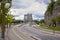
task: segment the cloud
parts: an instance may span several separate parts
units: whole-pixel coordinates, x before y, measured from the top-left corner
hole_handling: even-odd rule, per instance
[[[49,0],[12,0],[12,8],[26,8],[30,6],[31,6],[31,4],[35,3],[33,2],[38,2],[42,4],[47,4],[51,1]]]
[[[31,1],[27,0],[13,0],[12,3],[12,8],[24,8],[28,7],[36,1],[34,0],[29,0]]]
[[[22,15],[26,13],[25,10],[26,9],[12,9],[10,10],[12,15]]]
[[[40,20],[45,18],[41,16],[39,17],[36,16],[38,15],[31,15],[33,16],[33,20]]]
[[[47,6],[43,4],[36,2],[34,3],[29,7],[25,9],[29,12],[34,12],[43,13],[41,14],[45,13],[46,8]]]
[[[20,15],[19,17],[15,17],[16,20],[23,20],[24,19],[24,15]]]
[[[47,4],[45,5],[49,4],[50,0],[35,0],[38,2],[43,4]]]
[[[31,1],[27,0],[13,0],[13,4],[11,10],[11,14],[15,16],[15,19],[19,19],[23,20],[24,18],[24,14],[31,13],[33,15],[33,19],[43,19],[44,18],[44,14],[46,10],[47,6],[47,5],[42,2],[42,3],[39,2],[35,0],[29,0]],[[40,1],[41,1],[42,0],[40,0]]]

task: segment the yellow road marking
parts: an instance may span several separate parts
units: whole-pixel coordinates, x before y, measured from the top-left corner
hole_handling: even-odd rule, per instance
[[[12,30],[13,32],[19,39],[24,40],[24,39],[17,34],[14,30],[14,27]],[[25,32],[23,32],[24,34],[29,35],[29,33]],[[37,37],[33,36],[33,37],[39,39]],[[31,33],[30,36],[32,36]],[[34,40],[34,39],[33,38],[33,40]],[[40,38],[40,40],[41,40],[41,39]]]
[[[24,39],[17,34],[14,30],[13,28],[12,30],[13,32],[19,39],[24,40]]]
[[[31,38],[31,36],[40,40],[42,39],[40,39],[35,36],[33,36],[33,35],[26,32],[22,32],[25,33],[23,34],[30,35]],[[34,38],[33,40],[35,40]]]
[[[13,32],[19,39],[24,40],[24,39],[17,34],[14,30],[13,28],[12,30]],[[27,35],[29,34],[26,32],[22,32]]]

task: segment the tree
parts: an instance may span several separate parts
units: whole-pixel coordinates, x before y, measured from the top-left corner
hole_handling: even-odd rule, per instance
[[[52,20],[52,24],[50,24],[54,27],[56,27],[56,18],[55,16]]]
[[[54,7],[55,1],[53,0],[51,0],[51,3],[49,4],[47,9],[51,14],[52,16],[52,12]]]
[[[9,14],[6,15],[6,21],[7,26],[8,28],[8,24],[10,28],[11,24],[13,21],[14,20],[13,15]]]
[[[60,5],[60,0],[57,0],[56,4],[57,2],[57,5]]]
[[[23,23],[23,20],[15,20],[11,23]]]
[[[39,24],[39,21],[38,20],[34,20],[35,23],[38,24]]]
[[[53,27],[55,23],[56,26],[56,23],[60,24],[60,15],[57,16],[52,19],[52,25]]]
[[[44,19],[42,19],[41,18],[40,23],[44,23]]]
[[[11,23],[13,20],[14,19],[12,15],[10,13],[9,15],[8,13],[7,18],[8,23]]]
[[[12,0],[6,0],[8,1],[4,0],[5,1],[9,3],[10,3],[10,7],[9,8],[5,8],[5,16],[7,16],[7,14],[9,11],[12,5]],[[1,12],[2,8],[1,10],[1,4],[0,7],[0,22],[1,24],[1,20],[2,10]],[[1,3],[3,1],[1,0],[0,0]]]
[[[1,28],[2,32],[1,30],[1,36],[3,39],[4,40],[5,36],[5,25],[6,21],[5,23],[6,17],[5,18],[6,15],[5,14],[9,12],[9,10],[11,7],[12,0],[0,0],[0,8],[1,20],[0,19],[1,23]],[[5,6],[7,2],[10,3],[10,7],[8,8],[5,7]],[[7,11],[6,12],[6,10],[7,10]]]
[[[60,25],[60,16],[59,14],[56,18],[56,20]]]

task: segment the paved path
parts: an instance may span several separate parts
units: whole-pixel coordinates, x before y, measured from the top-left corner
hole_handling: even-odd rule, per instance
[[[59,37],[52,35],[47,34],[40,31],[41,32],[37,31],[37,28],[36,30],[31,27],[30,28],[28,24],[26,24],[21,26],[19,25],[17,25],[13,27],[9,30],[8,35],[10,39],[11,40],[60,40],[60,37]]]
[[[0,40],[1,40],[1,26],[0,28]]]
[[[55,31],[55,33],[53,33],[53,30],[44,29],[37,25],[33,25],[35,26],[32,26],[32,28],[36,29],[36,30],[44,32],[48,34],[52,34],[50,35],[54,34],[55,34],[55,35],[60,37],[60,31]]]
[[[29,26],[29,24],[22,24],[22,25],[21,24],[18,24],[18,25],[13,25],[7,29],[7,28],[5,33],[5,40],[60,40],[60,37],[52,34],[52,35],[46,33],[46,32],[44,32],[39,29],[39,27],[36,26],[34,27]],[[40,31],[39,31],[40,30]],[[48,32],[48,31],[47,31]],[[1,33],[1,32],[0,33]],[[1,35],[0,35],[1,36]],[[0,37],[1,38],[1,37]],[[1,39],[0,40],[1,40]]]

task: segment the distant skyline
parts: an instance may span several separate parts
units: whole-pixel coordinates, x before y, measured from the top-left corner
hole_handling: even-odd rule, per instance
[[[19,19],[23,20],[24,18],[24,14],[30,13],[34,16],[33,17],[34,20],[39,19],[44,19],[44,14],[47,8],[47,6],[50,1],[51,0],[13,0],[12,3],[11,14],[15,16],[15,19],[19,20]]]

